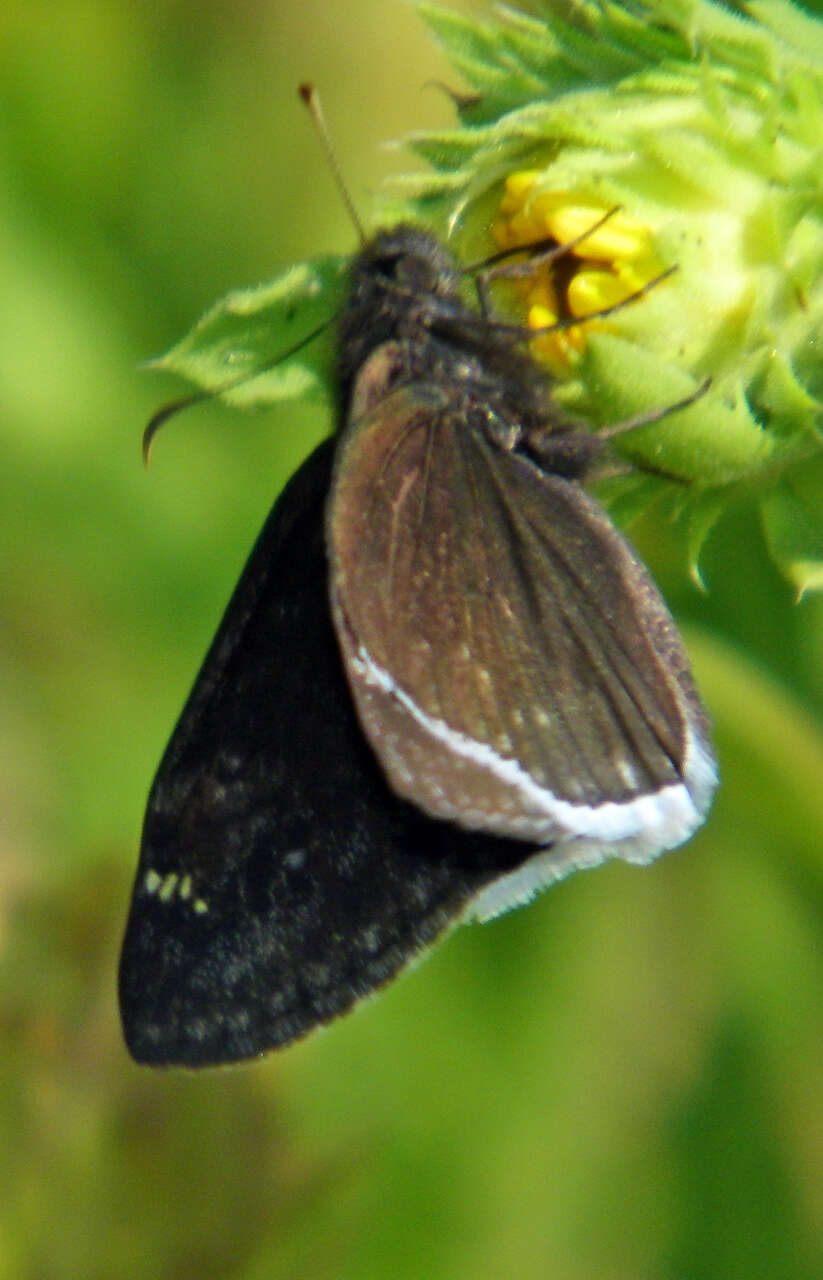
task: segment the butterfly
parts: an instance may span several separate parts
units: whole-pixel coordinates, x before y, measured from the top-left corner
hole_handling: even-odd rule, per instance
[[[127,1046],[138,1062],[195,1066],[245,1059],[288,1043],[342,1013],[390,979],[459,920],[491,918],[568,873],[616,857],[641,864],[687,840],[706,816],[717,781],[707,721],[678,632],[659,593],[631,547],[580,483],[603,455],[604,441],[565,419],[552,398],[550,381],[516,329],[465,303],[460,268],[436,237],[410,225],[375,234],[354,258],[337,336],[340,430],[311,454],[281,494],[254,548],[158,770],[149,800],[120,969],[120,1003]]]

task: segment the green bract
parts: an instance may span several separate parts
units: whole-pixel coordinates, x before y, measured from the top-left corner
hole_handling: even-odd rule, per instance
[[[655,261],[678,269],[647,294],[586,331],[560,368],[553,362],[558,397],[572,415],[602,426],[673,403],[710,377],[711,389],[691,407],[620,438],[616,447],[640,469],[610,493],[621,519],[661,493],[685,521],[688,551],[695,576],[702,541],[728,503],[739,496],[759,502],[770,552],[799,595],[823,584],[823,452],[818,424],[823,386],[820,352],[823,297],[823,25],[782,0],[758,0],[739,15],[707,0],[658,0],[648,3],[579,0],[545,6],[539,17],[504,9],[483,23],[425,3],[417,6],[471,92],[453,95],[461,123],[452,130],[413,136],[410,146],[429,163],[429,172],[392,183],[376,224],[408,217],[448,238],[460,260],[471,261],[512,240],[500,228],[512,214],[512,191],[524,193],[514,216],[528,226],[541,205],[615,209],[647,234]],[[285,275],[273,286],[243,294],[242,316],[228,298],[163,362],[209,390],[292,349],[300,334],[339,309],[343,286],[342,264],[328,259]],[[309,395],[332,385],[328,341],[304,349],[252,384],[256,402]],[[623,269],[615,255],[601,264],[604,278]]]
[[[181,340],[164,355],[150,362],[150,368],[183,376],[203,390],[239,406],[258,406],[290,400],[322,397],[329,392],[333,358],[332,326],[328,322],[345,299],[346,263],[344,258],[330,255],[289,267],[270,283],[233,291],[213,306]]]

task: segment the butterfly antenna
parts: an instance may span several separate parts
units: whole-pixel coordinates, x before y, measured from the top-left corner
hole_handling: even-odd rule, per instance
[[[298,91],[311,116],[327,158],[334,180],[346,209],[362,244],[366,243],[366,234],[348,189],[328,131],[319,96],[314,86],[308,83],[304,83],[299,86]]]
[[[201,390],[163,406],[154,414],[145,429],[142,439],[142,453],[144,464],[149,464],[153,443],[159,430],[170,418],[191,407],[241,386],[297,354],[326,330],[338,318],[334,314],[286,351],[214,389]],[[319,96],[314,86],[308,83],[299,85],[299,95],[308,109],[314,123],[344,205],[362,243],[366,243],[366,234],[346,185],[325,121]]]
[[[172,417],[202,402],[222,396],[253,381],[257,377],[275,368],[283,362],[299,354],[302,349],[312,343],[329,328],[337,317],[333,315],[305,335],[290,348],[284,351],[215,388],[198,391],[164,405],[153,415],[144,431],[142,439],[142,453],[144,464],[148,466],[155,437],[162,426]]]
[[[212,393],[205,391],[195,393],[165,405],[153,415],[143,433],[141,444],[142,459],[145,466],[149,466],[154,439],[160,429],[167,420],[178,413],[208,399]]]

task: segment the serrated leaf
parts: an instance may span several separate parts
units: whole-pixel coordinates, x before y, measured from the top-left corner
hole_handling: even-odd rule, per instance
[[[823,63],[823,30],[819,21],[807,15],[797,6],[781,0],[749,0],[747,7],[748,12],[788,45],[792,47],[803,59],[812,62]]]
[[[598,35],[625,59],[631,58],[635,64],[663,60],[672,61],[690,58],[692,49],[688,34],[688,5],[656,3],[652,22],[647,5],[639,6],[639,11],[634,13],[632,5],[612,4],[603,6],[602,24]]]
[[[198,387],[236,405],[263,405],[285,400],[328,396],[331,386],[333,362],[331,323],[344,301],[347,261],[339,256],[328,256],[293,266],[265,285],[233,291],[212,307],[179,343],[163,356],[151,362],[150,367],[180,375]]]
[[[482,22],[441,6],[423,2],[415,5],[416,10],[432,31],[448,56],[450,63],[458,69],[471,68],[470,83],[481,90],[486,87],[493,88],[493,84],[486,84],[486,76],[489,72],[495,80],[499,74],[500,56],[500,36],[499,25]]]
[[[799,601],[808,591],[823,590],[823,527],[810,510],[784,482],[768,494],[760,503],[761,519],[768,548],[775,563],[783,575],[793,585]]]
[[[440,131],[430,131],[410,136],[407,140],[407,145],[436,170],[449,172],[458,171],[473,159],[481,146],[488,143],[492,131],[486,128],[474,129],[462,128],[458,130]]]
[[[609,84],[643,66],[643,59],[637,55],[630,38],[623,43],[609,39],[608,12],[601,12],[589,28],[581,21],[573,22],[565,20],[558,14],[550,16],[548,23],[569,68],[574,70],[581,85]],[[596,76],[592,75],[592,66],[596,67]]]

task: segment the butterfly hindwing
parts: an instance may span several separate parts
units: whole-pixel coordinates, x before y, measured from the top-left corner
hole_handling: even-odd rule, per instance
[[[332,591],[336,624],[362,723],[395,789],[432,814],[477,829],[536,841],[600,838],[604,851],[642,859],[683,839],[698,822],[713,785],[705,720],[676,630],[658,592],[625,539],[577,484],[546,471],[534,459],[503,447],[468,421],[455,394],[437,400],[430,385],[411,383],[389,392],[389,399],[350,424],[339,455],[329,515]]]

